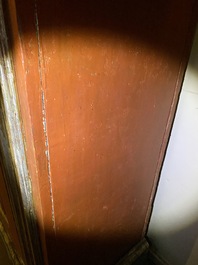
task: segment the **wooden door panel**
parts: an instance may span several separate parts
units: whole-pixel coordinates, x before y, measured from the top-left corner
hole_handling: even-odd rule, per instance
[[[157,180],[168,136],[176,105],[188,54],[194,5],[195,1],[140,1],[29,1],[15,0],[15,5],[9,1],[9,13],[13,14],[10,25],[12,44],[13,59],[27,150],[27,157],[32,180],[34,197],[44,251],[49,264],[63,264],[67,261],[70,265],[85,264],[113,264],[133,246],[140,241],[145,234]]]

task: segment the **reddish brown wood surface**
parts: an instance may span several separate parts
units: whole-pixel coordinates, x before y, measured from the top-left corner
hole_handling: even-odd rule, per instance
[[[34,197],[45,257],[49,264],[88,265],[112,265],[145,235],[152,200],[169,132],[175,109],[188,55],[194,5],[193,0],[153,1],[62,1],[30,1],[15,0],[15,4],[9,0],[10,27],[12,40],[12,50],[24,132],[26,141],[27,157],[32,180]]]

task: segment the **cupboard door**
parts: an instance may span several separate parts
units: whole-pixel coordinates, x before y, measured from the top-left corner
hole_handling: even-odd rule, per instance
[[[9,2],[11,44],[26,147],[27,160],[31,178],[36,212],[40,229],[45,259],[49,264],[88,265],[107,265],[114,264],[145,236],[153,198],[159,174],[187,60],[193,28],[193,15],[195,0],[151,1],[124,1],[116,0],[112,1],[44,0],[31,1],[15,0]]]

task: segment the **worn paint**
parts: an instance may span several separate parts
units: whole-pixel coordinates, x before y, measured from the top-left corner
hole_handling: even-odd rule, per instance
[[[49,147],[48,136],[47,128],[46,109],[45,94],[43,82],[44,82],[43,78],[43,60],[42,51],[40,43],[39,24],[38,18],[37,5],[37,1],[35,1],[35,21],[36,31],[38,46],[38,57],[40,84],[41,94],[42,114],[42,118],[43,128],[45,140],[45,152],[47,163],[47,169],[48,175],[49,187],[51,203],[51,209],[53,228],[55,233],[56,233],[55,214],[54,210],[53,193],[51,176],[50,159]]]

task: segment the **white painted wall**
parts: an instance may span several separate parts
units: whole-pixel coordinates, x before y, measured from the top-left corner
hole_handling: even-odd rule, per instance
[[[161,175],[153,210],[148,232],[148,236],[153,244],[156,248],[159,255],[163,258],[168,261],[170,265],[198,265],[198,27],[196,34],[187,71],[186,73],[174,124],[169,144]]]

